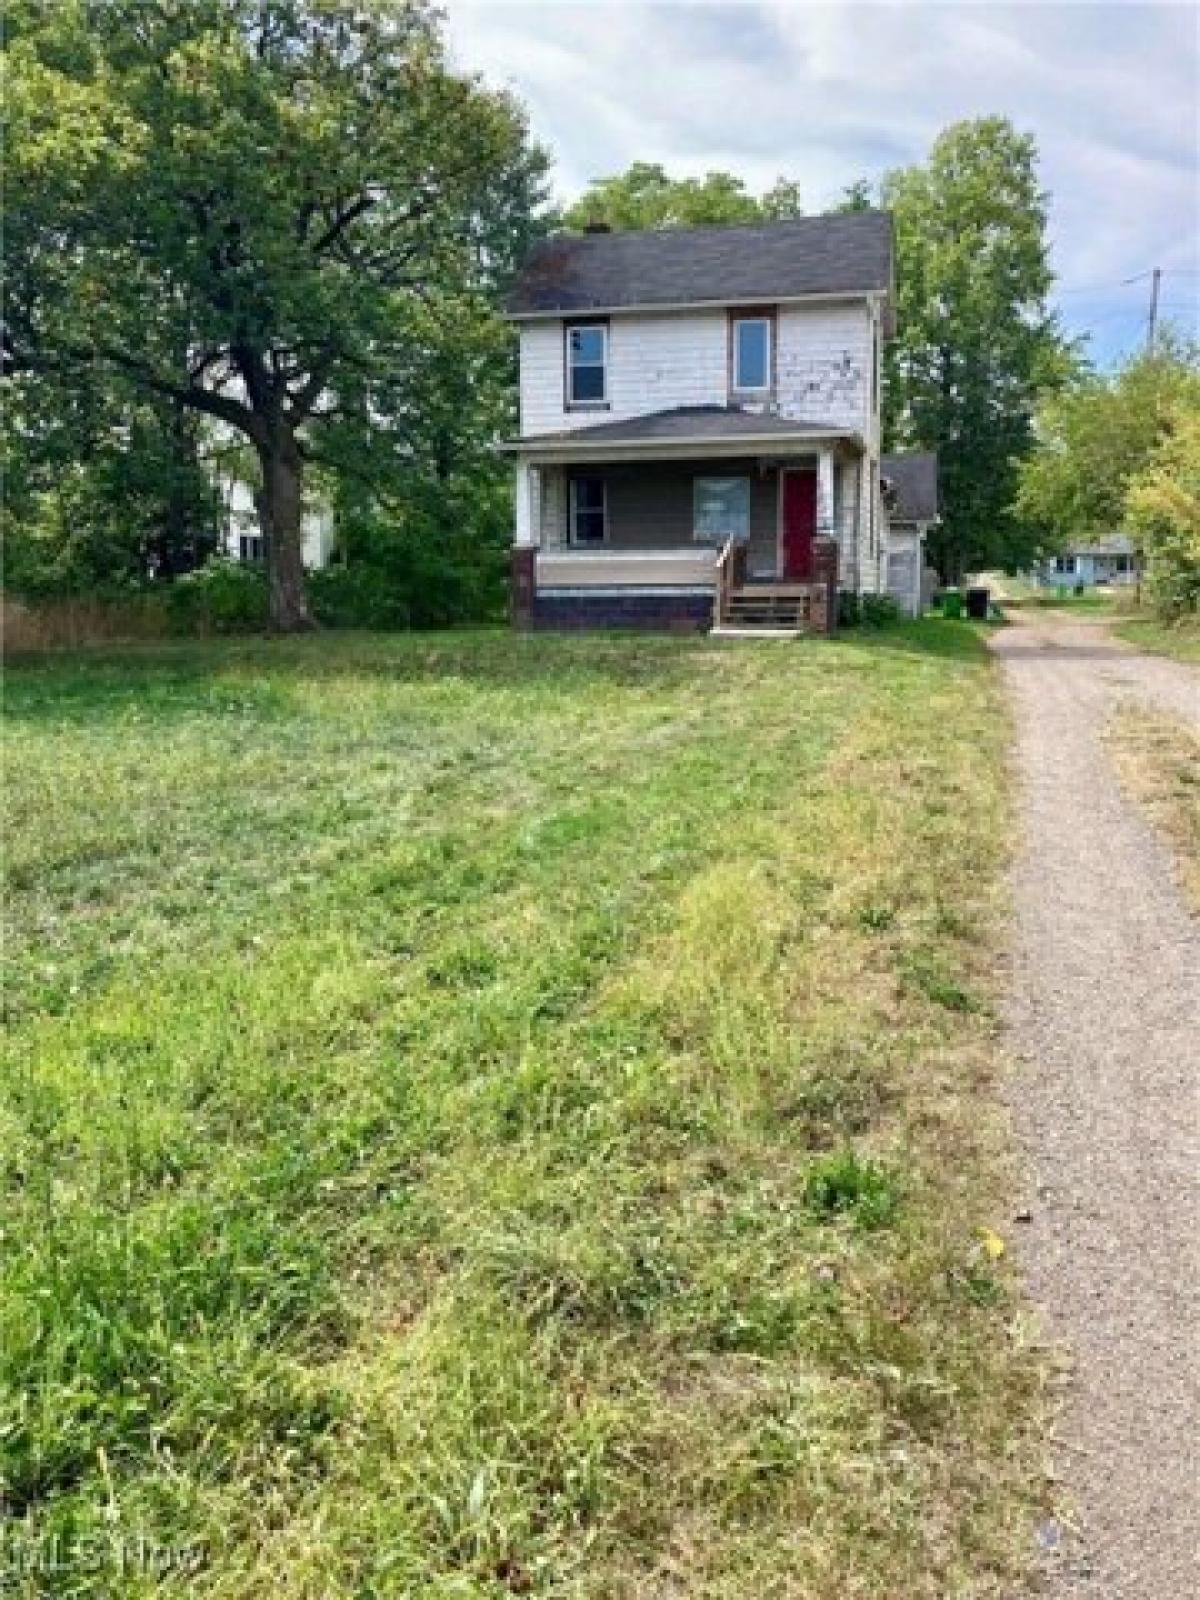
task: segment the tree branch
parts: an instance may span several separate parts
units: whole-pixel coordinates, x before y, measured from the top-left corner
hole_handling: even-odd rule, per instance
[[[193,383],[181,384],[165,378],[149,364],[115,347],[97,346],[68,346],[56,355],[33,351],[13,352],[13,365],[29,371],[67,371],[73,365],[104,361],[128,374],[147,389],[226,422],[249,436],[254,437],[256,419],[251,408],[229,396],[199,387]]]
[[[313,242],[311,249],[314,254],[320,254],[336,242],[350,224],[376,204],[375,199],[369,194],[363,193],[333,220],[323,233]]]

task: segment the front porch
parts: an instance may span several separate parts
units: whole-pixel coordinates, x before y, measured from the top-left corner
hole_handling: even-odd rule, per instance
[[[770,626],[792,630],[831,626],[840,575],[852,582],[863,493],[863,452],[857,440],[781,419],[738,415],[741,434],[752,424],[759,437],[674,442],[630,440],[610,424],[540,441],[523,441],[517,465],[516,615],[519,622],[532,627],[640,626],[689,628]]]

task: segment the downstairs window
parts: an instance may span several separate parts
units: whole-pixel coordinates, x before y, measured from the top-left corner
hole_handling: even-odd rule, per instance
[[[575,477],[570,481],[570,542],[574,545],[592,546],[604,544],[607,538],[606,513],[606,485],[603,477]]]
[[[745,477],[701,477],[694,480],[694,499],[693,530],[695,540],[707,543],[722,543],[732,537],[744,542],[750,538],[750,479]]]

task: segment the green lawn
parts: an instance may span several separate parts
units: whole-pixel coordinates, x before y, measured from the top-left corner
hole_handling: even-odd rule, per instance
[[[744,644],[672,639],[345,635],[104,650],[20,665],[7,672],[8,1048],[4,1084],[3,1488],[13,1549],[57,1541],[62,1593],[339,1597],[648,1597],[832,1600],[1009,1596],[1027,1541],[1038,1376],[991,1229],[1005,1231],[1004,1128],[996,1108],[989,971],[1007,814],[1002,775],[1007,730],[992,668],[969,626],[933,622],[834,643]],[[185,1550],[188,1575],[116,1569],[140,1538],[162,1557]]]
[[[1114,630],[1117,635],[1142,649],[1189,662],[1200,662],[1200,623],[1193,621],[1170,625],[1147,618],[1139,618],[1118,624]]]

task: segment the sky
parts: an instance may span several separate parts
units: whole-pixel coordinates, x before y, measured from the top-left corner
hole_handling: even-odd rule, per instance
[[[618,172],[635,160],[657,161],[678,177],[728,169],[759,191],[783,173],[800,181],[807,213],[829,209],[847,183],[923,159],[940,129],[959,119],[1000,112],[1037,138],[1048,201],[1051,256],[1058,280],[1054,298],[1068,332],[1088,336],[1091,359],[1106,367],[1146,341],[1151,268],[1162,268],[1161,314],[1195,335],[1200,328],[1200,4],[1080,3],[995,5],[973,0],[944,3],[835,4],[605,0],[443,0],[456,64],[514,90],[528,109],[532,132],[553,154],[555,197],[573,200],[592,178]]]

